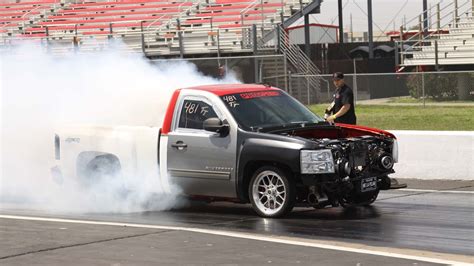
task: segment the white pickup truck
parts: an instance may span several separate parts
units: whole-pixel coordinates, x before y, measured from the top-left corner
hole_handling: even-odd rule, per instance
[[[377,197],[380,190],[394,188],[388,175],[394,173],[393,166],[397,161],[397,142],[395,136],[383,130],[344,124],[330,124],[280,89],[264,85],[237,84],[233,85],[217,85],[178,89],[171,97],[162,127],[70,127],[59,130],[55,137],[55,153],[56,165],[53,169],[53,175],[82,180],[93,180],[105,175],[114,175],[116,179],[123,175],[155,175],[165,190],[170,188],[171,183],[179,185],[186,196],[204,198],[211,201],[222,200],[243,203],[250,203],[258,214],[265,217],[278,217],[290,212],[295,205],[319,208],[371,204]]]

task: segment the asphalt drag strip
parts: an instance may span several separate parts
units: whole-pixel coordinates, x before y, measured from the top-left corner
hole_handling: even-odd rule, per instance
[[[267,219],[256,216],[250,205],[225,203],[197,204],[185,208],[164,212],[152,211],[137,213],[84,213],[80,214],[50,213],[9,202],[1,202],[0,219],[0,265],[49,264],[97,265],[162,264],[264,264],[373,265],[412,265],[441,264],[474,265],[474,225],[473,221],[474,205],[473,181],[444,183],[437,181],[428,186],[423,182],[418,186],[412,184],[409,189],[381,192],[377,201],[370,207],[345,209],[341,208],[318,209],[297,208],[286,217],[279,219]]]
[[[305,246],[296,244],[291,242],[269,241],[262,239],[253,239],[236,236],[229,236],[179,230],[159,229],[144,225],[137,227],[130,224],[124,225],[85,224],[80,221],[75,221],[70,220],[66,222],[55,221],[25,220],[11,217],[0,219],[2,238],[0,252],[0,264],[5,265],[84,265],[175,264],[268,264],[285,265],[289,264],[348,265],[429,265],[450,264],[455,262],[435,259],[418,258],[422,260],[397,258],[395,254],[372,254],[355,252],[351,250],[337,250],[325,248],[317,248],[309,245]]]

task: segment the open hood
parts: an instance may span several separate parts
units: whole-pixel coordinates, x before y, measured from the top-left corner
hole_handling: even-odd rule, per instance
[[[297,136],[309,139],[318,139],[327,138],[332,139],[351,138],[365,136],[374,136],[391,138],[396,139],[396,137],[391,133],[383,130],[362,126],[346,124],[338,123],[333,125],[329,124],[312,126],[296,128],[277,130],[271,133],[285,133],[290,135]]]

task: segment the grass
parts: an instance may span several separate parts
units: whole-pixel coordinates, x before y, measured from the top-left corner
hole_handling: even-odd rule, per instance
[[[431,130],[470,131],[474,130],[474,106],[403,106],[375,105],[356,105],[357,124],[361,125],[389,130]],[[324,114],[324,110],[328,104],[321,104],[319,105],[311,105],[310,108],[313,112],[321,116]]]
[[[418,103],[422,104],[423,103],[423,99],[418,99],[408,96],[404,96],[406,97],[394,97],[389,99],[388,102],[389,103]],[[444,99],[436,100],[432,98],[428,98],[424,101],[427,103],[473,103],[473,101],[464,101],[454,100]]]

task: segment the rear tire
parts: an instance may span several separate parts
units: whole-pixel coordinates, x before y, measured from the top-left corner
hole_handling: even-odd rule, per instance
[[[119,175],[121,171],[121,166],[119,161],[114,159],[109,156],[98,156],[86,165],[86,172],[83,177],[85,178],[87,183],[93,183],[101,181],[104,177],[114,177]]]
[[[128,188],[124,179],[122,175],[122,170],[120,162],[112,156],[102,155],[96,157],[86,165],[85,171],[82,177],[82,181],[86,188],[90,189],[92,191],[99,189],[98,191],[105,189],[111,193],[118,199],[126,199],[131,193],[133,191]]]
[[[275,218],[280,217],[290,212],[294,206],[296,201],[296,189],[294,181],[290,178],[288,174],[276,167],[270,166],[264,166],[255,171],[249,185],[249,197],[253,208],[257,213],[260,216],[268,218]]]

